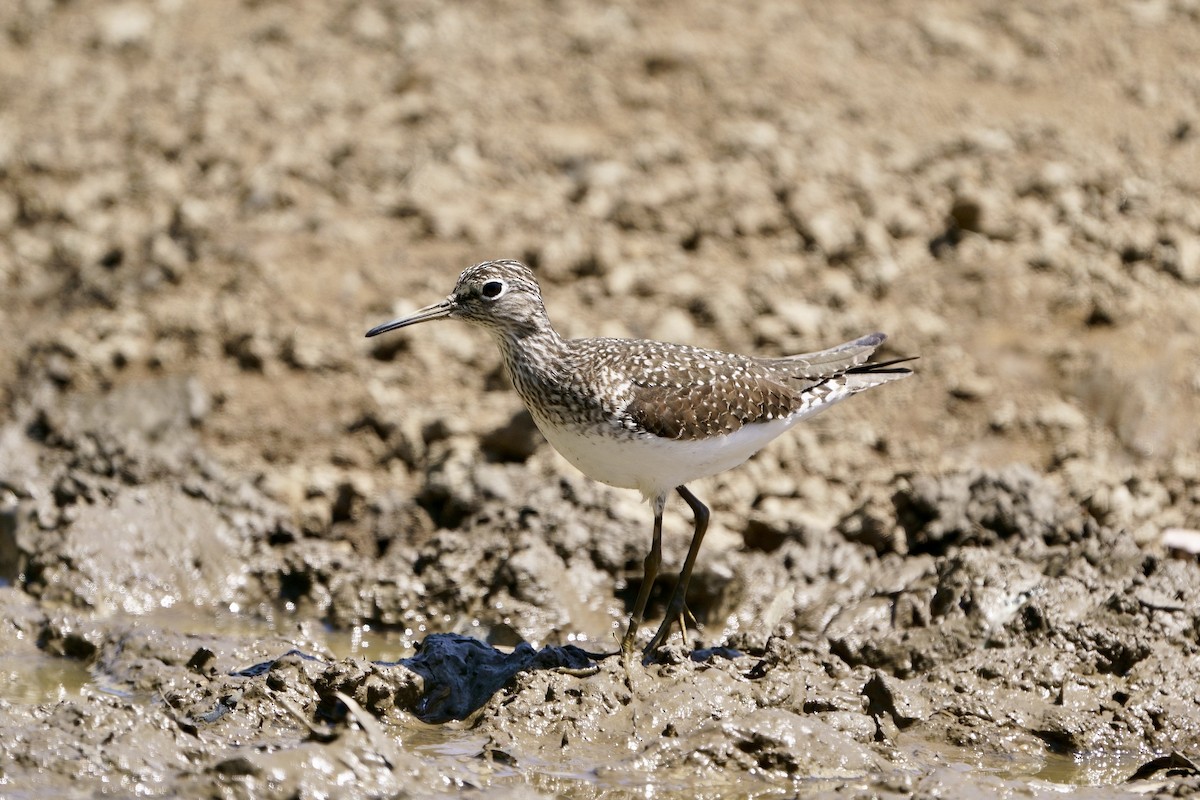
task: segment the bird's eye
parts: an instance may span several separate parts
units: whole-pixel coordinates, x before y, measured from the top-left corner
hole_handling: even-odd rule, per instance
[[[482,296],[486,299],[496,299],[503,293],[506,287],[502,281],[496,280],[485,282],[480,290]]]

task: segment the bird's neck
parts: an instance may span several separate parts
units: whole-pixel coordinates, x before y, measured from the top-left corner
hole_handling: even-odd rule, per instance
[[[543,385],[561,370],[567,350],[566,342],[545,318],[532,325],[494,330],[493,334],[500,348],[509,377],[517,391],[528,404],[535,386]]]
[[[561,356],[564,350],[565,342],[547,319],[543,317],[526,325],[506,327],[502,329],[494,329],[492,332],[506,359],[525,360],[529,359],[554,358]]]

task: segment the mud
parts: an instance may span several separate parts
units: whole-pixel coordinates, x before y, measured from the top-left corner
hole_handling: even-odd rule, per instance
[[[260,797],[493,796],[870,797],[1189,796],[1200,790],[1200,565],[1190,544],[1200,526],[1200,32],[1200,8],[1187,0],[1069,6],[932,4],[522,4],[189,2],[30,3],[0,9],[0,641],[0,796],[29,798],[71,795]],[[892,335],[887,355],[919,355],[918,375],[807,422],[738,470],[692,486],[714,514],[688,599],[700,627],[644,665],[610,657],[639,583],[651,512],[636,495],[589,483],[550,450],[519,406],[487,337],[449,322],[365,341],[367,327],[445,295],[463,266],[491,257],[521,257],[537,269],[552,317],[565,334],[645,336],[768,355],[811,350],[879,328]],[[669,507],[664,562],[680,564],[691,527],[684,508]],[[674,572],[667,569],[651,600],[660,615]]]

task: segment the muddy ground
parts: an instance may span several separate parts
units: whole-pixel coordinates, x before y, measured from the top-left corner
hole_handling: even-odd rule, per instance
[[[23,0],[0,4],[0,670],[0,796],[452,796],[479,788],[491,796],[1035,796],[1190,796],[1200,789],[1200,565],[1162,540],[1200,527],[1200,9],[1195,0],[1088,3],[523,3]],[[573,471],[532,429],[486,335],[446,321],[367,341],[366,328],[446,295],[462,267],[491,257],[520,257],[535,266],[557,326],[566,334],[644,336],[769,355],[814,350],[878,328],[892,335],[885,355],[919,355],[916,377],[856,399],[793,431],[739,470],[693,485],[715,514],[688,601],[701,626],[645,666],[589,656],[612,648],[638,588],[652,515],[636,494],[597,486]],[[667,509],[666,562],[679,565],[691,524],[678,500]],[[672,569],[652,596],[660,615]]]

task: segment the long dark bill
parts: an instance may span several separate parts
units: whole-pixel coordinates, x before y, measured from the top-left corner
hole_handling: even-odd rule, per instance
[[[422,322],[446,317],[454,310],[455,306],[452,299],[448,298],[437,303],[428,306],[417,311],[410,315],[376,326],[366,333],[366,337],[372,337],[393,330],[405,327]]]

